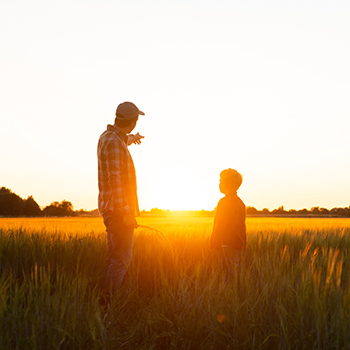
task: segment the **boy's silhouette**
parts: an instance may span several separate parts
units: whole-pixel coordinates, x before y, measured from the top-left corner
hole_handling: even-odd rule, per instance
[[[210,246],[220,251],[223,267],[226,275],[232,274],[234,267],[236,267],[244,254],[246,249],[246,227],[245,223],[246,215],[246,208],[244,202],[238,197],[237,192],[242,183],[243,179],[242,175],[234,169],[229,168],[220,172],[220,180],[219,189],[225,195],[218,203],[214,221],[213,230],[210,241]]]

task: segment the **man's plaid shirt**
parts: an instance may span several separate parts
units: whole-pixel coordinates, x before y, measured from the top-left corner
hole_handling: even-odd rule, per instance
[[[128,141],[128,137],[112,125],[108,125],[106,131],[102,133],[99,139],[97,152],[98,158],[98,185],[99,189],[98,206],[99,210],[102,215],[108,211],[111,211],[117,215],[123,216],[132,213],[138,216],[139,212],[137,193],[136,176],[133,160],[127,147]]]

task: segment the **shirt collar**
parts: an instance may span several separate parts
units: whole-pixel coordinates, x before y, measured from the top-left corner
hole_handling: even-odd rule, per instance
[[[128,135],[125,133],[124,133],[113,125],[108,124],[107,126],[107,130],[110,131],[111,131],[117,134],[117,136],[121,139],[127,144],[128,140]]]

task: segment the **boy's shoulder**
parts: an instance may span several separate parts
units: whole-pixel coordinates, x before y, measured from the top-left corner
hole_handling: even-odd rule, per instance
[[[243,200],[238,196],[237,195],[238,200],[245,206],[245,204]]]
[[[219,200],[218,205],[221,203],[221,205],[237,204],[237,203],[245,207],[245,204],[241,198],[236,194],[232,195],[226,195]]]

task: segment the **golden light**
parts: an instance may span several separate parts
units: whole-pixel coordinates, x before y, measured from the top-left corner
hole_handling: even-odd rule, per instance
[[[225,315],[221,314],[218,314],[216,317],[217,321],[220,323],[226,322],[225,321]]]
[[[202,210],[204,206],[206,195],[205,188],[199,176],[195,174],[188,168],[176,166],[164,170],[164,171],[160,176],[157,183],[155,194],[155,203],[157,203],[157,207],[161,209],[180,210]]]

